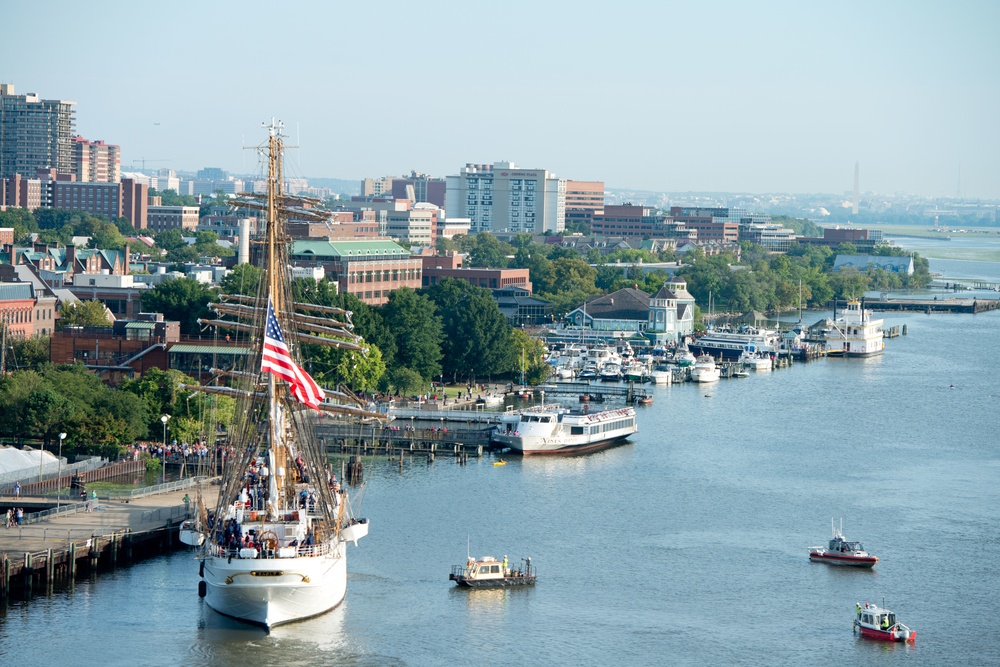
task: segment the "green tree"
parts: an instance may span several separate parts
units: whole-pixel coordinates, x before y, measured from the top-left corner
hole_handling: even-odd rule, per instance
[[[12,367],[16,370],[38,370],[50,362],[50,337],[44,334],[25,338],[15,338],[10,341],[10,350],[8,360],[8,367]]]
[[[27,397],[24,406],[24,420],[33,435],[40,436],[47,445],[55,435],[69,423],[73,410],[70,401],[58,392],[50,388],[44,388],[33,392]]]
[[[92,234],[89,247],[95,249],[122,250],[126,244],[126,240],[115,224],[102,221],[95,228]]]
[[[90,409],[81,423],[74,442],[76,450],[106,456],[118,453],[118,449],[135,441],[149,436],[148,424],[150,420],[146,405],[135,395],[105,387],[97,393]]]
[[[367,355],[351,350],[344,351],[340,356],[336,369],[337,376],[354,391],[362,391],[369,392],[375,390],[386,371],[386,367],[380,351],[377,346],[369,345]]]
[[[469,254],[468,262],[471,267],[507,268],[508,264],[507,255],[514,252],[513,246],[501,242],[489,232],[481,232],[475,235],[474,245]]]
[[[408,288],[402,288],[391,293],[388,301],[380,310],[384,322],[394,336],[396,349],[395,364],[406,366],[418,372],[426,381],[441,373],[442,345],[442,325],[440,317],[436,313],[435,303],[425,295],[419,294]]]
[[[235,255],[235,251],[230,248],[222,246],[218,244],[218,235],[212,231],[202,231],[196,233],[196,242],[194,246],[199,256],[216,257],[229,257]]]
[[[519,248],[516,253],[514,259],[511,263],[511,268],[524,268],[528,269],[534,292],[547,292],[554,289],[552,263],[542,250],[538,243],[531,245]]]
[[[180,229],[175,228],[166,230],[155,236],[155,240],[156,246],[167,252],[181,248],[187,245],[184,240],[183,235]]]
[[[772,222],[793,230],[798,235],[808,237],[823,237],[823,229],[811,221],[804,218],[797,218],[785,215],[772,215],[771,220]]]
[[[185,246],[168,251],[166,257],[167,261],[173,263],[173,270],[183,270],[183,265],[187,263],[195,263],[199,262],[202,256],[195,246],[185,245]]]
[[[196,198],[190,195],[179,195],[175,190],[171,189],[160,191],[150,187],[149,194],[150,197],[158,196],[161,197],[162,205],[167,206],[198,206]]]
[[[65,302],[59,310],[59,317],[56,322],[56,329],[60,330],[68,326],[99,327],[111,326],[107,314],[107,308],[102,302],[95,300],[78,302]]]
[[[386,376],[387,380],[387,387],[390,392],[394,390],[402,394],[408,394],[420,392],[426,385],[427,381],[416,371],[407,367],[399,366],[389,371]]]
[[[553,310],[556,315],[561,315],[579,306],[587,297],[600,293],[595,284],[597,276],[597,270],[590,267],[588,263],[576,257],[572,258],[560,256],[559,258],[551,262],[551,279],[547,291],[537,290],[537,295],[553,302]]]
[[[868,277],[863,273],[852,267],[843,267],[838,271],[833,273],[830,279],[830,283],[837,298],[846,299],[851,299],[860,298],[868,287]]]
[[[214,403],[218,416],[217,421],[221,423],[231,423],[231,415],[226,416],[226,411],[232,409],[232,399],[228,397],[203,394],[194,389],[184,389],[181,385],[198,386],[197,381],[176,370],[165,371],[154,368],[146,371],[141,377],[124,380],[119,387],[120,391],[135,395],[145,408],[148,418],[145,425],[149,433],[158,439],[162,430],[161,416],[167,414],[173,416],[189,416],[203,414],[212,410]]]
[[[522,330],[514,328],[512,332],[512,344],[517,356],[517,367],[515,372],[519,375],[523,367],[524,375],[524,382],[528,385],[537,385],[547,380],[550,374],[550,366],[544,361],[545,348],[544,343],[539,339],[530,336]]]
[[[142,307],[145,312],[155,312],[162,313],[166,319],[180,322],[181,334],[197,335],[201,328],[197,321],[199,319],[213,319],[207,305],[215,298],[216,292],[193,278],[179,278],[162,283],[142,296]]]
[[[118,217],[113,223],[121,235],[126,236],[133,236],[138,233],[132,223],[126,217]]]
[[[489,290],[474,286],[463,280],[447,278],[425,290],[428,297],[435,303],[442,322],[445,335],[441,347],[443,354],[443,371],[457,380],[459,376],[470,380],[513,372],[516,364],[511,328],[506,318],[500,311]]]
[[[221,281],[221,292],[225,294],[236,295],[256,296],[258,294],[264,270],[256,266],[248,263],[244,263],[234,266]]]
[[[5,211],[0,211],[0,227],[11,228],[14,230],[15,243],[19,244],[24,243],[28,236],[32,233],[38,232],[40,228],[36,219],[32,212],[23,208],[11,208]]]

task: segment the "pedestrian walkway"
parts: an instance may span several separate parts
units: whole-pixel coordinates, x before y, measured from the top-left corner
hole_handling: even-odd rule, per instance
[[[188,517],[189,511],[193,512],[198,488],[186,488],[133,499],[128,502],[110,501],[99,499],[91,512],[84,511],[84,502],[74,502],[80,508],[77,512],[46,517],[35,523],[8,528],[0,527],[0,551],[9,554],[40,551],[65,547],[68,542],[85,540],[94,535],[106,535],[127,530],[136,533],[153,530],[178,523]],[[219,486],[208,481],[200,485],[203,498],[209,507],[215,507]],[[12,496],[0,497],[0,503],[27,505],[24,498],[17,499]],[[185,494],[191,498],[190,508],[182,501]]]

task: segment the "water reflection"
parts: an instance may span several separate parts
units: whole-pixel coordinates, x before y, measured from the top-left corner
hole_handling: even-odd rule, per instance
[[[499,613],[508,601],[512,589],[469,589],[455,586],[451,591],[452,597],[464,596],[465,604],[469,611],[481,615],[489,616]],[[520,589],[517,593],[526,592]]]
[[[264,628],[233,619],[217,612],[202,601],[196,641],[190,647],[189,661],[201,664],[247,664],[265,662],[279,662],[284,665],[309,665],[324,664],[353,655],[344,626],[346,603],[329,612],[308,620],[279,626],[267,632]]]

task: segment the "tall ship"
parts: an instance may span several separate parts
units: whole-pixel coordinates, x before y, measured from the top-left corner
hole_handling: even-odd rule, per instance
[[[777,354],[780,341],[780,333],[774,330],[747,326],[742,326],[737,328],[730,328],[726,327],[712,330],[688,344],[688,348],[697,355],[707,354],[720,359],[737,360],[745,350],[751,349],[763,355],[772,356]]]
[[[593,452],[619,443],[637,431],[635,410],[631,407],[611,409],[598,412],[588,412],[575,410],[563,405],[552,404],[532,407],[503,414],[491,437],[493,442],[510,448],[513,452],[526,455],[549,455]]]
[[[315,435],[316,415],[328,412],[354,418],[375,418],[349,391],[322,389],[302,367],[301,344],[331,345],[360,355],[368,354],[363,340],[352,332],[351,313],[329,306],[294,302],[288,262],[289,243],[284,224],[289,216],[318,218],[317,201],[288,196],[283,193],[283,142],[280,122],[267,125],[269,138],[258,150],[266,166],[267,194],[241,194],[238,205],[265,212],[266,227],[256,255],[262,274],[254,295],[224,295],[212,307],[220,319],[199,322],[233,332],[252,349],[239,369],[214,371],[217,377],[225,377],[229,386],[186,387],[233,397],[237,405],[228,443],[234,453],[225,463],[216,506],[208,508],[199,495],[196,517],[181,525],[181,542],[197,547],[200,574],[199,593],[210,608],[231,617],[269,628],[324,613],[345,599],[347,579],[347,546],[368,534],[368,521],[354,516],[347,489],[340,484],[330,468],[325,447]]]
[[[872,311],[864,309],[858,300],[850,300],[840,317],[835,319],[832,327],[826,336],[828,354],[855,357],[873,356],[882,353],[884,349],[883,318],[872,319]]]

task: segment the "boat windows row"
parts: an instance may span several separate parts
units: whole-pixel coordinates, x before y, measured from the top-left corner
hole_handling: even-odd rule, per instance
[[[571,427],[571,435],[594,434],[630,428],[634,425],[634,419],[623,419],[589,426],[575,426]]]

